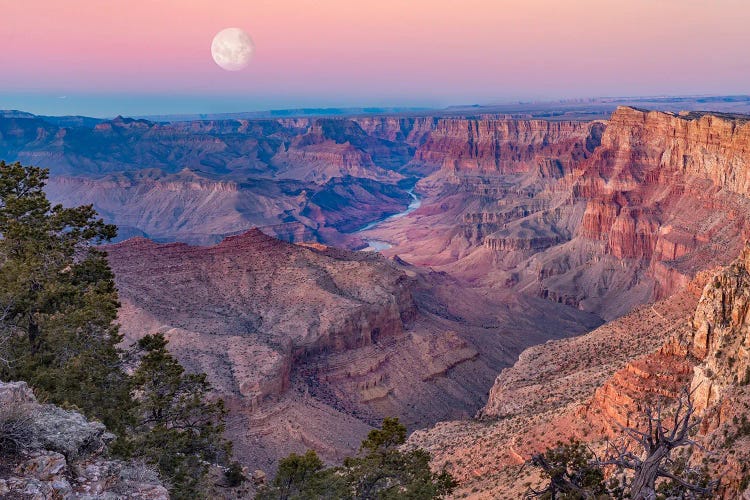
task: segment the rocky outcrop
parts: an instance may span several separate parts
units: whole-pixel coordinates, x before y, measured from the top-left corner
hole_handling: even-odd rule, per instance
[[[746,247],[742,254],[734,263],[718,274],[707,284],[691,322],[692,326],[692,337],[689,343],[689,352],[701,362],[696,367],[692,385],[695,391],[698,404],[703,408],[708,408],[720,402],[731,387],[750,384],[750,331],[748,327],[750,323],[750,247]]]
[[[0,451],[0,496],[12,498],[49,498],[80,499],[121,498],[167,500],[169,495],[155,472],[141,464],[118,461],[107,457],[107,444],[114,438],[102,424],[89,421],[79,413],[48,404],[40,404],[29,387],[23,382],[0,383],[0,443],[3,447]]]
[[[750,403],[750,371],[747,347],[750,287],[750,247],[746,248],[737,260],[723,269],[702,272],[681,292],[652,306],[644,306],[581,337],[544,344],[522,352],[517,363],[500,374],[478,421],[445,422],[428,431],[414,432],[409,442],[432,451],[436,466],[447,465],[462,482],[459,493],[481,492],[485,497],[519,496],[527,486],[518,478],[522,463],[535,453],[573,437],[585,441],[592,450],[604,452],[608,440],[619,438],[623,426],[641,426],[644,407],[661,405],[666,415],[671,405],[689,389],[702,423],[693,438],[699,443],[685,455],[691,466],[705,466],[712,477],[721,479],[715,498],[737,498],[746,488],[750,450],[750,426],[746,413]],[[531,476],[532,487],[539,480]]]

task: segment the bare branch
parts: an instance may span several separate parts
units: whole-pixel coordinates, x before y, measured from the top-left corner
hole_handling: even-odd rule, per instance
[[[693,492],[706,495],[711,493],[718,485],[718,481],[712,481],[705,487],[687,481],[673,474],[666,470],[660,468],[658,471],[659,476],[670,479],[679,484],[686,489]]]
[[[673,416],[668,420],[672,427],[667,429],[664,422],[662,402],[658,402],[656,408],[648,407],[644,410],[646,432],[633,427],[620,426],[624,435],[641,445],[644,453],[643,458],[637,456],[625,446],[619,448],[613,444],[609,445],[606,459],[598,462],[600,466],[613,466],[634,471],[630,494],[633,499],[644,499],[654,491],[657,478],[662,477],[671,479],[687,490],[699,494],[706,494],[713,490],[718,484],[711,483],[705,487],[691,483],[666,470],[663,465],[673,464],[670,454],[673,449],[688,446],[695,446],[704,449],[700,444],[690,438],[691,432],[700,425],[702,419],[695,417],[695,407],[692,400],[693,391],[685,390],[685,395],[679,399]]]

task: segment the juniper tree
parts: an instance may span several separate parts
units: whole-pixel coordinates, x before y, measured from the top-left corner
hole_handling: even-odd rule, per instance
[[[601,459],[597,458],[590,449],[580,442],[573,441],[569,444],[561,444],[542,453],[534,454],[529,463],[539,468],[548,479],[545,487],[539,490],[529,489],[526,497],[566,499],[629,498],[636,500],[651,500],[662,497],[692,499],[711,498],[718,486],[718,481],[709,479],[704,469],[689,466],[686,457],[677,458],[672,455],[674,451],[681,448],[688,450],[701,446],[692,437],[702,420],[694,415],[696,410],[692,402],[691,394],[686,388],[684,393],[671,411],[665,410],[663,402],[644,408],[641,420],[644,424],[638,427],[620,426],[623,435],[619,442],[610,442],[605,457]],[[618,473],[609,481],[604,480],[606,468]]]

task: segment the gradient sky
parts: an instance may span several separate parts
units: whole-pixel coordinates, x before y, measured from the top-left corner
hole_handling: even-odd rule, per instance
[[[175,0],[0,0],[0,108],[23,109],[37,113],[94,115],[219,112],[298,107],[381,105],[437,106],[571,97],[750,93],[750,0]],[[257,52],[248,69],[237,73],[222,71],[209,56],[213,34],[230,25],[243,28],[254,38]]]

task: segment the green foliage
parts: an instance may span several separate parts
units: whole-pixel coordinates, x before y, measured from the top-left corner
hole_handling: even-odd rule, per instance
[[[547,486],[541,491],[531,491],[529,496],[545,499],[578,500],[582,498],[613,499],[630,498],[629,491],[633,477],[626,477],[620,468],[612,469],[613,474],[609,481],[605,480],[604,467],[582,442],[572,440],[568,443],[560,443],[543,454],[532,457],[532,464],[538,467],[547,480]],[[695,499],[712,498],[711,493],[703,494],[686,488],[686,483],[705,488],[709,487],[710,479],[705,468],[691,468],[688,463],[688,454],[666,461],[663,468],[679,479],[661,478],[656,487],[657,498],[691,498]]]
[[[680,478],[680,482],[670,478],[664,478],[658,485],[656,489],[657,498],[661,499],[682,498],[689,498],[693,500],[703,499],[707,500],[716,496],[712,493],[702,494],[687,490],[684,486],[685,482],[705,488],[709,487],[710,479],[706,466],[700,468],[690,467],[687,455],[683,455],[669,462],[665,468],[670,472]]]
[[[430,455],[426,451],[419,449],[408,451],[400,451],[398,447],[406,442],[406,428],[400,424],[397,418],[385,418],[381,429],[373,429],[362,443],[359,456],[344,459],[344,467],[354,494],[354,498],[363,499],[377,498],[382,499],[412,498],[417,499],[438,498],[450,492],[455,486],[453,479],[445,472],[438,474],[432,473],[429,467]]]
[[[157,467],[163,477],[170,483],[173,498],[201,498],[207,495],[206,477],[209,463],[227,463],[231,452],[231,445],[222,438],[226,411],[222,400],[211,401],[209,395],[211,388],[204,374],[188,374],[175,358],[167,350],[167,340],[160,334],[145,336],[138,342],[136,352],[142,356],[131,378],[131,389],[138,404],[134,407],[132,416],[133,426],[123,447],[125,453],[143,458]]]
[[[398,449],[406,441],[406,428],[395,418],[385,418],[381,429],[373,429],[361,444],[360,453],[354,457],[347,457],[341,467],[325,468],[313,450],[302,456],[294,454],[280,461],[277,476],[272,486],[261,492],[258,498],[267,499],[322,498],[353,499],[431,499],[440,498],[450,493],[457,485],[448,472],[434,473],[429,468],[430,454],[420,449],[405,451]]]
[[[568,443],[560,442],[554,447],[547,450],[543,455],[534,457],[531,462],[539,467],[544,476],[548,477],[548,485],[546,489],[540,492],[535,496],[544,499],[577,500],[581,498],[622,498],[622,492],[617,481],[606,482],[602,468],[598,465],[592,452],[582,442],[572,440]]]
[[[115,324],[119,304],[113,275],[104,253],[91,244],[111,240],[116,234],[116,227],[103,223],[91,206],[72,208],[50,205],[43,190],[48,174],[47,170],[0,162],[0,358],[0,380],[27,380],[41,399],[66,407],[78,409],[90,418],[97,418],[119,436],[112,449],[122,456],[139,456],[157,466],[161,474],[171,485],[173,498],[198,498],[207,496],[206,474],[208,462],[227,463],[231,446],[221,438],[225,410],[222,401],[212,402],[209,397],[210,387],[204,374],[187,374],[166,349],[167,342],[162,335],[148,335],[140,341],[133,355],[139,359],[132,367],[132,378],[124,369],[123,352],[117,347],[122,339]],[[24,439],[24,420],[3,417],[0,442],[21,447]]]
[[[77,408],[90,417],[98,418],[116,432],[124,429],[123,413],[130,405],[125,374],[120,367],[118,344],[121,338],[114,323],[119,306],[112,273],[107,263],[105,253],[94,248],[91,243],[109,240],[116,235],[116,228],[100,220],[91,206],[64,209],[61,205],[51,206],[43,190],[49,173],[44,169],[0,162],[0,323],[0,378],[27,380],[42,397],[53,403]]]
[[[224,473],[227,484],[230,487],[236,487],[240,486],[243,482],[247,480],[243,472],[242,465],[235,461],[233,461]]]
[[[324,464],[313,450],[308,450],[303,456],[293,453],[279,462],[277,473],[271,486],[260,491],[255,498],[259,500],[277,500],[323,498],[346,498],[346,492],[347,486],[342,477],[332,469],[325,469]]]
[[[362,442],[360,450],[365,450],[368,454],[382,454],[394,449],[406,442],[407,432],[405,426],[400,424],[398,418],[388,417],[384,419],[381,429],[374,429],[369,432],[367,438]]]

